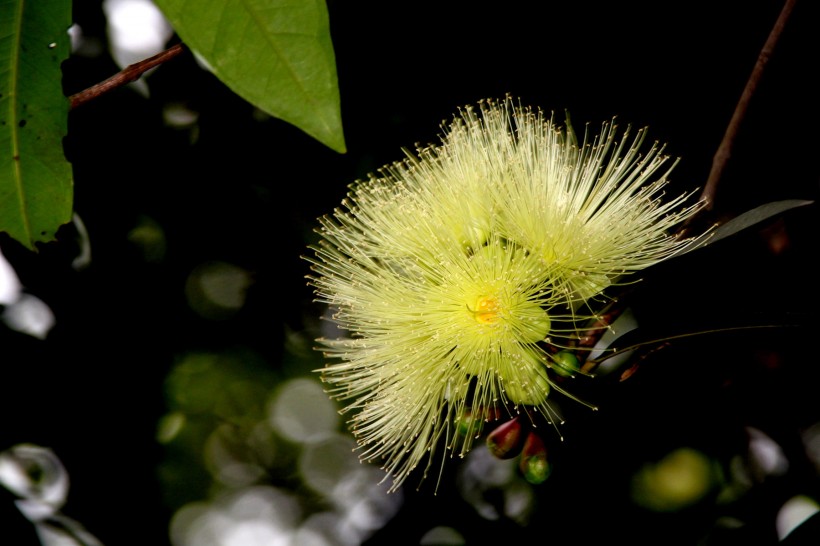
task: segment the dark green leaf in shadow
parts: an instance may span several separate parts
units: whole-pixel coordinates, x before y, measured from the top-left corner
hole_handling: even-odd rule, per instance
[[[185,44],[206,62],[217,77],[236,93],[255,106],[269,114],[292,124],[339,153],[346,150],[341,121],[340,102],[334,52],[330,36],[328,11],[324,0],[155,0]]]
[[[768,203],[760,206],[741,214],[712,230],[711,234],[695,244],[687,247],[673,256],[679,256],[714,243],[737,233],[743,230],[791,209],[812,204],[812,200],[784,200]]]
[[[59,226],[70,221],[73,203],[73,187],[71,167],[64,156],[62,140],[67,131],[68,102],[62,91],[61,63],[68,57],[70,49],[68,29],[71,23],[71,0],[0,0],[0,230],[33,250],[36,243],[52,240]]]

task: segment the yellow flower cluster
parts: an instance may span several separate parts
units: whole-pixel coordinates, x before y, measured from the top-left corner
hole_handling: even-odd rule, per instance
[[[329,305],[335,322],[349,334],[343,338],[318,340],[330,362],[321,372],[331,396],[345,401],[364,461],[381,460],[395,491],[426,456],[428,468],[440,446],[464,456],[481,430],[482,419],[503,412],[510,415],[523,406],[552,418],[548,395],[556,386],[548,371],[552,364],[548,338],[570,335],[580,320],[591,317],[603,291],[628,275],[663,260],[694,241],[678,239],[671,231],[697,211],[698,205],[685,206],[687,195],[661,202],[669,169],[663,149],[654,144],[642,155],[645,132],[618,134],[614,125],[606,122],[599,135],[578,142],[570,126],[560,127],[542,114],[507,100],[463,108],[446,129],[439,145],[427,147],[351,186],[343,208],[321,219],[320,242],[313,249],[311,282],[319,301]]]

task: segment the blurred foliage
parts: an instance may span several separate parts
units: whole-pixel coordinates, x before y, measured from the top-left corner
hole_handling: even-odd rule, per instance
[[[510,92],[546,109],[571,110],[577,127],[612,117],[643,126],[683,159],[671,176],[676,187],[691,191],[702,183],[737,98],[782,2],[701,2],[604,4],[512,2],[497,14],[455,2],[328,2],[348,153],[342,155],[247,102],[188,53],[144,76],[146,92],[129,85],[69,113],[65,150],[74,170],[76,218],[35,254],[9,234],[0,235],[0,248],[20,283],[1,304],[0,340],[6,393],[1,399],[0,453],[24,442],[45,446],[63,462],[73,484],[64,512],[106,544],[177,545],[200,521],[236,521],[235,533],[262,519],[307,540],[326,538],[339,522],[358,522],[352,535],[365,544],[473,544],[501,534],[510,543],[586,544],[608,542],[679,545],[778,544],[778,516],[793,498],[820,499],[820,409],[811,375],[818,295],[812,284],[820,231],[816,203],[792,208],[648,272],[629,301],[636,327],[629,340],[642,341],[739,325],[770,324],[773,328],[697,335],[637,352],[638,371],[622,382],[620,372],[566,379],[573,392],[600,407],[597,412],[555,396],[566,421],[559,435],[543,430],[551,473],[540,486],[525,481],[515,460],[498,461],[479,445],[438,477],[436,460],[426,485],[409,481],[399,497],[383,494],[378,466],[358,464],[346,432],[296,442],[271,417],[283,391],[312,402],[320,384],[299,391],[322,361],[311,341],[331,328],[306,285],[307,266],[299,257],[314,239],[315,218],[341,203],[350,182],[401,156],[401,147],[434,141],[438,127],[458,106]],[[768,202],[817,200],[816,132],[804,130],[820,121],[812,66],[817,63],[816,2],[800,4],[759,88],[719,190],[713,221],[724,221]],[[67,96],[117,73],[102,1],[75,2],[72,19],[81,31],[63,70]],[[34,296],[52,311],[55,323],[41,339],[18,328],[5,314],[26,296]],[[38,544],[33,533],[11,538],[12,530],[32,531],[7,490],[0,488],[1,543]],[[816,516],[781,542],[811,544],[817,537]],[[339,499],[358,499],[350,508],[370,515],[352,520]],[[346,481],[335,468],[364,472]],[[340,432],[348,416],[333,416]]]
[[[240,354],[185,354],[167,377],[166,386],[169,413],[161,419],[157,438],[169,447],[169,459],[160,469],[171,506],[180,507],[183,503],[206,497],[208,493],[206,486],[210,481],[202,457],[210,437],[215,434],[217,439],[231,445],[238,444],[231,451],[254,456],[248,445],[242,445],[259,421],[263,419],[266,398],[277,382],[275,375],[264,366],[264,362],[246,351]],[[200,486],[202,489],[193,488],[185,484]],[[256,469],[250,468],[246,471],[252,473]],[[199,465],[190,463],[199,460]],[[262,443],[267,438],[259,438]]]

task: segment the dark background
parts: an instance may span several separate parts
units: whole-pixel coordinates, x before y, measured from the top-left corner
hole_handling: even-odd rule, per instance
[[[503,2],[487,7],[461,2],[329,2],[348,152],[340,156],[282,121],[262,118],[185,54],[149,75],[150,99],[124,88],[71,112],[65,147],[75,173],[75,209],[88,229],[93,253],[90,267],[75,272],[76,236],[70,226],[35,255],[2,236],[0,246],[28,290],[52,307],[58,322],[45,342],[1,328],[4,369],[0,450],[23,441],[51,447],[66,465],[73,483],[66,510],[107,544],[166,544],[170,509],[155,472],[165,454],[154,440],[157,420],[165,411],[162,383],[179,351],[244,346],[263,355],[274,368],[282,361],[285,331],[304,331],[319,313],[304,279],[309,269],[302,259],[317,217],[337,207],[351,182],[401,157],[401,148],[433,142],[459,106],[508,93],[561,118],[566,108],[578,127],[618,117],[621,123],[650,127],[650,139],[668,142],[668,152],[683,159],[674,172],[671,193],[702,187],[723,132],[783,2]],[[529,526],[481,520],[446,480],[437,495],[408,487],[402,512],[371,540],[373,544],[417,544],[422,532],[438,524],[456,527],[471,544],[500,529],[507,544],[536,538],[550,544],[698,544],[775,543],[773,519],[782,502],[798,492],[820,498],[817,474],[800,443],[799,432],[820,419],[815,373],[817,214],[812,206],[798,209],[725,242],[651,271],[636,298],[635,313],[659,335],[747,323],[789,324],[798,327],[698,337],[673,346],[628,381],[583,385],[604,409],[594,414],[575,408],[555,456],[556,472],[538,491],[538,514]],[[730,217],[767,201],[816,198],[818,187],[818,9],[815,2],[799,2],[755,94],[717,196],[715,217]],[[630,475],[643,463],[679,445],[693,445],[726,464],[746,447],[745,426],[759,427],[782,446],[791,464],[787,475],[760,485],[730,508],[709,501],[675,514],[654,514],[630,504],[621,494]],[[204,320],[189,309],[182,288],[191,269],[206,260],[225,260],[254,272],[246,307],[229,321]],[[66,95],[102,80],[119,70],[105,53],[95,58],[73,57],[63,65]],[[126,236],[144,214],[162,224],[169,252],[161,263],[147,263]],[[162,107],[178,100],[199,113],[196,137],[163,124]],[[105,19],[99,2],[76,2],[75,19],[87,34],[105,40]],[[745,523],[739,530],[715,532],[715,521],[727,514]],[[16,512],[4,496],[1,517],[14,519]]]

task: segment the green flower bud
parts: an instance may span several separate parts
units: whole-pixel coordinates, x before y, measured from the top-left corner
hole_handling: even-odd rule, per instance
[[[551,466],[547,459],[547,451],[541,438],[533,432],[530,432],[526,438],[519,465],[524,478],[531,484],[538,484],[542,483],[548,478],[551,473]]]
[[[552,369],[558,374],[565,377],[571,376],[580,371],[580,363],[575,353],[567,350],[563,350],[552,356]]]
[[[522,358],[528,361],[517,373],[503,378],[503,385],[507,399],[514,404],[530,405],[534,406],[544,403],[549,394],[551,387],[544,364],[534,355],[525,353]]]
[[[544,340],[547,336],[550,330],[551,322],[549,315],[539,305],[529,304],[528,305],[519,307],[515,312],[522,341],[534,343]]]
[[[481,432],[484,422],[480,415],[476,415],[469,411],[467,411],[455,420],[456,430],[457,434],[462,437],[469,438],[476,436]]]

